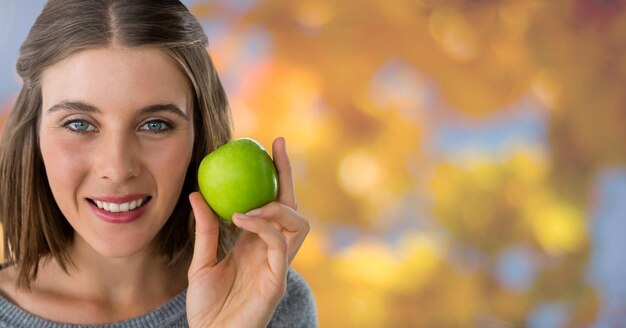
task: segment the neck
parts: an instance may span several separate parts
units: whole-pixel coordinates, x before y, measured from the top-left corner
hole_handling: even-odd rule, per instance
[[[77,235],[75,241],[69,251],[73,266],[68,267],[69,275],[62,270],[56,261],[48,261],[42,268],[48,267],[49,283],[64,288],[69,297],[80,299],[113,308],[122,308],[143,304],[150,308],[158,306],[179,293],[187,286],[187,275],[188,261],[183,260],[177,265],[168,267],[166,258],[155,253],[151,247],[126,257],[113,258],[102,256]]]

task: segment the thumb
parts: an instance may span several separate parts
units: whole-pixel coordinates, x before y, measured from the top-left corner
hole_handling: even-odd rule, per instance
[[[218,219],[209,206],[208,206],[199,192],[192,192],[189,197],[196,223],[194,250],[189,272],[190,278],[196,272],[207,266],[212,268],[217,262],[217,255],[219,228]]]

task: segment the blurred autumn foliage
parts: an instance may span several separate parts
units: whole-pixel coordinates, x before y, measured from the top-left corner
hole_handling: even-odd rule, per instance
[[[318,299],[321,327],[415,327],[526,326],[544,304],[568,304],[558,326],[585,326],[593,323],[599,311],[599,295],[585,277],[590,255],[588,215],[592,203],[591,184],[596,173],[604,167],[626,163],[626,93],[622,91],[626,76],[626,18],[624,1],[384,1],[263,0],[230,5],[220,2],[199,2],[191,8],[208,25],[210,50],[227,82],[230,73],[235,81],[227,85],[234,113],[236,135],[252,135],[268,144],[277,133],[287,137],[292,155],[301,210],[312,219],[315,227],[294,264],[308,279]]]
[[[294,172],[300,209],[312,222],[313,230],[292,265],[308,279],[317,300],[321,327],[516,327],[537,324],[541,313],[555,309],[560,316],[544,326],[580,327],[595,323],[601,305],[599,293],[586,277],[591,256],[589,214],[594,203],[592,184],[599,170],[626,162],[626,1],[460,0],[331,1],[327,0],[240,0],[236,1],[193,1],[190,7],[203,23],[209,36],[210,50],[230,96],[236,136],[255,137],[268,146],[276,135],[286,136]]]

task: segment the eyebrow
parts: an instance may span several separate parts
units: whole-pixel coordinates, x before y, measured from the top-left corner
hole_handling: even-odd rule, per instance
[[[54,105],[47,110],[47,114],[62,110],[73,112],[100,113],[103,112],[95,106],[81,101],[64,101]],[[188,121],[189,121],[188,115],[176,105],[171,103],[164,103],[162,104],[153,104],[145,107],[140,110],[140,114],[152,114],[162,112],[169,112],[175,114],[180,117]]]

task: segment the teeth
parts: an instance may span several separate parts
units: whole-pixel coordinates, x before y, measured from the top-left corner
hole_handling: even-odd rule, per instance
[[[110,206],[110,212],[115,213],[119,212],[119,204],[111,203]]]
[[[112,213],[125,212],[139,208],[143,204],[144,200],[142,199],[139,199],[128,202],[119,204],[115,203],[109,203],[101,201],[95,200],[94,201],[99,208]]]

